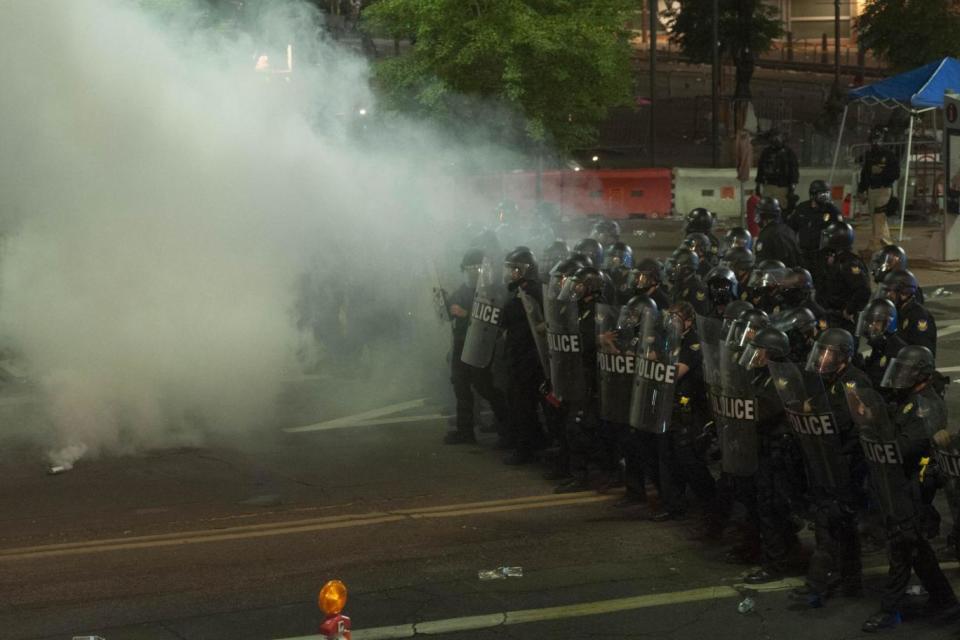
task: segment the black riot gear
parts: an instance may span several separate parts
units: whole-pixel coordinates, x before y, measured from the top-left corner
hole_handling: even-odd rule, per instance
[[[739,364],[748,369],[758,369],[766,367],[768,362],[786,360],[790,353],[790,341],[788,336],[783,332],[773,327],[767,326],[758,330],[748,344],[740,357]]]
[[[634,269],[635,275],[635,287],[640,290],[645,290],[653,286],[661,284],[662,280],[661,266],[654,258],[644,258],[638,262]]]
[[[857,335],[871,341],[895,334],[898,327],[898,315],[895,305],[887,299],[878,298],[871,301],[860,314],[857,331]]]
[[[829,328],[818,337],[807,359],[806,367],[808,371],[825,375],[836,374],[843,370],[849,362],[855,351],[855,342],[853,337],[847,330],[836,328]]]
[[[724,237],[726,249],[724,256],[734,248],[743,248],[748,250],[752,250],[753,243],[753,239],[749,231],[742,227],[735,227],[730,229]]]
[[[669,259],[667,269],[667,276],[669,281],[673,283],[678,283],[688,278],[696,273],[700,263],[698,256],[690,249],[686,247],[676,249]]]
[[[834,222],[827,226],[821,233],[821,239],[820,246],[821,250],[826,250],[838,252],[851,250],[854,242],[854,232],[852,226],[844,222]]]
[[[607,246],[619,241],[620,231],[620,226],[615,220],[602,219],[595,223],[591,231],[590,237],[600,242],[602,246]]]
[[[897,245],[891,244],[883,247],[873,255],[871,263],[871,272],[876,283],[882,283],[887,273],[896,270],[904,270],[908,269],[908,264],[907,255],[903,248]]]
[[[575,274],[580,269],[589,265],[580,257],[571,257],[557,263],[551,270],[551,275],[563,277],[569,277]]]
[[[811,182],[809,189],[809,196],[812,201],[825,202],[830,200],[830,188],[825,181],[817,179]]]
[[[729,267],[714,267],[707,275],[705,281],[712,304],[716,307],[722,307],[737,299],[739,295],[739,282],[735,274]]]
[[[520,246],[508,253],[504,260],[504,284],[516,283],[522,280],[536,280],[538,277],[538,264],[532,252],[529,248]]]
[[[809,301],[814,291],[814,284],[813,279],[809,271],[800,267],[787,271],[780,283],[780,294],[785,304],[791,307],[799,306]]]
[[[696,252],[702,263],[710,254],[711,243],[709,239],[705,234],[697,232],[687,234],[683,241],[683,245]]]
[[[715,221],[715,215],[707,209],[702,207],[697,207],[690,211],[686,217],[685,233],[689,234],[696,232],[707,235],[712,231]]]
[[[817,333],[818,327],[818,321],[814,313],[806,307],[800,307],[783,312],[772,319],[771,326],[786,333],[791,343],[791,359],[799,364],[805,362],[808,353]]]
[[[631,268],[633,265],[633,251],[631,246],[623,242],[618,241],[609,246],[605,252],[606,268],[622,267]]]
[[[604,263],[604,247],[596,238],[584,238],[574,246],[572,253],[580,255],[588,259],[593,267],[601,268]]]
[[[756,265],[756,269],[763,271],[782,270],[786,269],[786,265],[782,261],[773,259],[765,259]]]
[[[567,259],[570,254],[570,248],[566,241],[558,239],[545,248],[543,252],[543,262],[546,269],[551,269],[560,262]]]
[[[755,308],[743,311],[733,323],[728,334],[725,339],[728,344],[739,349],[745,347],[753,338],[759,330],[767,326],[769,322],[769,317],[764,311]]]
[[[743,247],[735,247],[728,250],[724,255],[721,261],[721,265],[729,266],[735,273],[740,274],[751,271],[754,267],[756,260],[754,255],[750,249]]]
[[[917,345],[908,345],[900,349],[896,356],[889,362],[881,384],[883,388],[898,389],[910,389],[928,380],[935,374],[935,361],[932,352],[925,347]]]
[[[781,221],[782,211],[780,202],[776,198],[768,197],[764,197],[757,207],[756,212],[761,227],[765,227],[769,224]]]
[[[609,299],[605,294],[609,295],[611,287],[609,276],[594,267],[587,266],[579,269],[570,277],[566,279],[557,297],[560,302],[578,301],[600,296],[604,300]]]
[[[735,321],[739,319],[740,315],[746,311],[753,309],[753,305],[749,302],[744,300],[735,300],[725,306],[722,318],[723,320],[722,329],[720,335],[724,337],[728,335],[731,327]]]
[[[460,269],[464,276],[466,285],[472,292],[476,289],[480,273],[484,260],[484,252],[480,249],[468,249],[461,260]]]
[[[898,304],[914,296],[919,288],[918,282],[915,276],[909,270],[903,269],[889,272],[885,275],[882,285],[887,297],[891,299]]]

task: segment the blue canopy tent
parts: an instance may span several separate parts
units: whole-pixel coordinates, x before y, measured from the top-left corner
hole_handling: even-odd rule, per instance
[[[861,102],[868,105],[878,105],[890,108],[902,108],[910,113],[910,122],[908,130],[907,157],[904,174],[904,185],[908,184],[910,167],[909,162],[913,139],[913,125],[915,116],[926,111],[943,108],[945,91],[960,92],[960,60],[950,57],[946,57],[940,60],[869,85],[850,90],[848,94],[851,102]],[[849,104],[844,110],[828,182],[832,182],[837,162]],[[907,197],[901,197],[900,240],[903,240],[903,226]]]

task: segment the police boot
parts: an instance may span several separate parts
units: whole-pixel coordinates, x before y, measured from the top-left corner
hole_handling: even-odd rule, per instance
[[[869,633],[877,632],[886,629],[891,629],[899,625],[902,621],[899,613],[895,612],[885,612],[881,611],[869,617],[862,625],[862,631]]]

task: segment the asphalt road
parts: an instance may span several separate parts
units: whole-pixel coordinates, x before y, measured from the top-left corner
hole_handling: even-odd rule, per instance
[[[402,387],[365,405],[342,399],[362,397],[362,380],[317,376],[293,381],[273,423],[245,436],[212,437],[202,445],[86,461],[58,477],[45,475],[39,449],[8,429],[0,455],[0,637],[7,639],[58,639],[92,633],[109,640],[265,640],[313,635],[319,625],[316,591],[329,577],[345,580],[351,592],[348,610],[358,631],[353,638],[409,637],[415,632],[443,638],[857,638],[861,622],[874,611],[885,561],[882,552],[866,556],[869,593],[861,600],[835,600],[822,610],[795,610],[785,596],[791,580],[756,593],[737,583],[748,567],[727,564],[722,556],[736,537],[732,529],[723,544],[707,545],[689,538],[693,521],[657,524],[644,520],[645,508],[625,512],[611,506],[615,497],[592,492],[557,497],[539,467],[504,467],[487,434],[477,446],[442,446],[449,408],[441,374],[433,391],[409,396]],[[960,377],[960,286],[929,302],[941,325],[940,368]],[[917,621],[896,631],[928,639],[956,636],[960,623],[947,628]],[[522,566],[523,577],[481,581],[477,572],[502,566]],[[8,423],[27,406],[8,395],[0,401],[0,416]],[[755,611],[741,615],[736,606],[747,594],[755,598]],[[960,391],[948,395],[952,415],[960,415]],[[960,572],[952,564],[948,574],[960,583]]]

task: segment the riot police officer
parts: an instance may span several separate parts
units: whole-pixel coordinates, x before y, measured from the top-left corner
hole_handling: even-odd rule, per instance
[[[885,372],[889,363],[907,343],[897,335],[898,325],[898,314],[893,302],[884,298],[871,300],[861,313],[858,321],[857,336],[866,340],[870,348],[870,352],[864,358],[862,367],[870,378],[874,387],[879,389]]]
[[[626,243],[618,241],[606,247],[604,269],[609,275],[617,291],[625,293],[631,286],[633,259],[632,247]],[[615,304],[619,300],[612,299],[607,301]],[[630,298],[625,296],[624,300]]]
[[[753,245],[753,238],[748,230],[742,227],[733,227],[725,234],[721,254],[721,258],[725,256],[728,251],[734,248],[743,248],[752,251]]]
[[[789,217],[787,221],[788,225],[797,233],[798,245],[801,251],[803,266],[811,270],[816,263],[817,256],[820,246],[821,231],[832,223],[842,222],[842,214],[833,203],[831,199],[830,188],[824,180],[814,180],[809,187],[809,200],[800,203]]]
[[[782,304],[781,291],[782,283],[788,271],[782,262],[774,260],[765,260],[757,265],[751,274],[747,284],[747,292],[746,299],[755,306],[768,313],[774,314],[779,312]]]
[[[794,429],[810,441],[816,438],[822,440],[819,450],[805,449],[809,467],[825,466],[828,474],[820,474],[813,484],[816,547],[808,569],[806,586],[794,593],[813,607],[820,606],[839,587],[845,595],[859,596],[862,592],[861,548],[856,518],[856,507],[862,499],[858,473],[862,458],[858,435],[848,405],[845,390],[851,384],[863,389],[870,389],[870,379],[851,362],[856,349],[853,336],[843,329],[831,328],[820,334],[807,360],[806,370],[821,377],[827,403],[817,408],[817,400],[807,400],[807,405],[816,409],[794,424]],[[832,451],[831,455],[823,458],[823,451]]]
[[[690,248],[682,247],[674,251],[669,260],[667,270],[671,286],[670,294],[672,303],[683,301],[690,303],[699,315],[706,315],[710,307],[705,286],[698,276],[699,258]]]
[[[888,575],[881,598],[881,610],[865,621],[862,631],[871,632],[899,625],[912,569],[929,595],[924,612],[930,614],[954,613],[959,609],[956,596],[923,532],[920,515],[923,505],[919,502],[916,487],[919,482],[921,458],[931,455],[930,437],[945,426],[946,410],[942,399],[934,392],[930,383],[934,372],[934,356],[926,347],[910,345],[903,348],[888,365],[882,384],[893,392],[898,401],[886,416],[884,401],[869,394],[858,394],[855,387],[848,390],[854,415],[860,416],[861,435],[873,486],[883,511],[887,534]]]
[[[739,283],[733,271],[729,267],[717,266],[708,273],[705,283],[707,288],[708,305],[704,314],[698,310],[698,314],[722,318],[724,314],[724,310],[727,305],[740,298]]]
[[[744,247],[733,247],[726,252],[720,262],[720,266],[727,266],[733,271],[737,278],[741,295],[741,299],[747,299],[747,286],[756,262],[754,254],[748,249]]]
[[[602,268],[604,261],[605,249],[603,244],[595,238],[584,238],[573,247],[572,255],[580,256],[589,262],[589,266],[593,266],[597,268]]]
[[[759,465],[755,479],[756,489],[756,516],[760,536],[762,557],[761,568],[744,577],[747,584],[760,584],[782,579],[788,554],[798,543],[791,516],[791,497],[799,490],[791,481],[804,471],[796,464],[799,458],[786,424],[784,409],[767,366],[769,362],[787,362],[791,346],[788,336],[780,330],[767,326],[756,331],[741,355],[739,364],[750,372],[755,399],[754,413],[759,440]]]
[[[883,289],[886,297],[894,303],[897,308],[899,324],[898,335],[908,344],[914,344],[926,347],[936,356],[937,336],[937,329],[934,317],[917,299],[917,294],[919,287],[915,276],[909,270],[896,270],[888,273],[883,280]]]
[[[561,262],[567,259],[571,254],[569,246],[565,240],[557,239],[544,249],[542,262],[547,269],[540,273],[544,283],[547,283],[551,270]]]
[[[797,267],[787,272],[780,283],[779,291],[784,310],[804,307],[812,311],[818,321],[826,316],[826,311],[814,298],[815,291],[813,279],[809,271],[801,267]]]
[[[474,390],[489,403],[499,425],[506,425],[508,418],[507,406],[502,391],[494,386],[490,363],[482,367],[470,366],[461,360],[470,320],[470,312],[484,259],[483,250],[471,249],[464,254],[460,267],[465,279],[460,287],[448,297],[449,311],[452,323],[453,345],[451,364],[451,380],[456,401],[456,430],[446,434],[444,441],[447,444],[476,443],[474,429]]]
[[[686,235],[681,246],[686,246],[696,253],[700,262],[698,270],[698,275],[702,277],[714,267],[717,254],[712,252],[713,248],[708,237],[702,233],[694,232]]]
[[[602,247],[606,247],[620,240],[620,225],[616,221],[607,219],[601,219],[594,224],[589,237],[600,243]],[[596,267],[600,268],[602,261],[595,264]]]
[[[770,143],[763,151],[758,159],[756,181],[756,193],[765,197],[775,198],[784,203],[790,208],[799,179],[799,168],[796,156],[792,149],[785,145],[785,137],[782,132],[775,129],[768,132]]]
[[[870,286],[866,266],[857,254],[852,252],[854,239],[852,227],[848,224],[842,222],[831,224],[823,230],[821,238],[821,250],[820,265],[814,276],[817,293],[817,299],[828,312],[828,325],[854,331],[857,317],[870,298]]]
[[[542,441],[542,430],[536,408],[540,400],[540,388],[545,379],[537,344],[521,295],[525,295],[542,309],[542,290],[539,279],[537,262],[531,251],[524,247],[519,247],[508,253],[504,261],[504,282],[515,295],[509,299],[503,310],[502,326],[505,332],[505,341],[508,375],[507,399],[509,410],[509,429],[505,444],[515,446],[515,453],[504,460],[508,464],[524,464],[534,461],[534,451]]]
[[[713,232],[716,220],[715,214],[707,209],[702,207],[698,207],[691,210],[687,215],[684,233],[688,235],[692,233],[699,233],[703,234],[708,238],[710,248],[708,249],[709,261],[715,264],[720,248],[720,244]]]
[[[782,221],[782,212],[780,202],[774,198],[767,198],[763,199],[757,207],[757,214],[761,228],[755,247],[756,259],[761,261],[766,259],[779,260],[789,267],[801,266],[801,255],[795,232]]]
[[[871,261],[871,272],[874,282],[881,285],[887,273],[896,270],[904,270],[908,269],[908,261],[906,252],[903,248],[895,244],[886,244],[874,254]]]
[[[793,309],[788,309],[779,314],[772,320],[771,325],[786,334],[790,342],[790,361],[801,365],[805,363],[818,335],[819,331],[827,327],[821,326],[817,318],[811,310],[805,307],[800,307]]]
[[[695,311],[690,303],[682,301],[670,306],[666,315],[680,339],[679,350],[677,356],[674,404],[670,430],[660,437],[659,457],[660,471],[660,510],[651,515],[652,521],[659,522],[682,517],[686,510],[684,491],[688,485],[698,499],[710,508],[714,505],[716,494],[715,482],[702,455],[697,450],[694,441],[710,418],[703,378],[701,344],[695,328]]]
[[[638,262],[633,271],[632,290],[626,300],[630,299],[635,295],[645,295],[651,298],[656,304],[658,309],[667,309],[670,305],[670,300],[662,287],[662,267],[654,258],[644,258]]]

